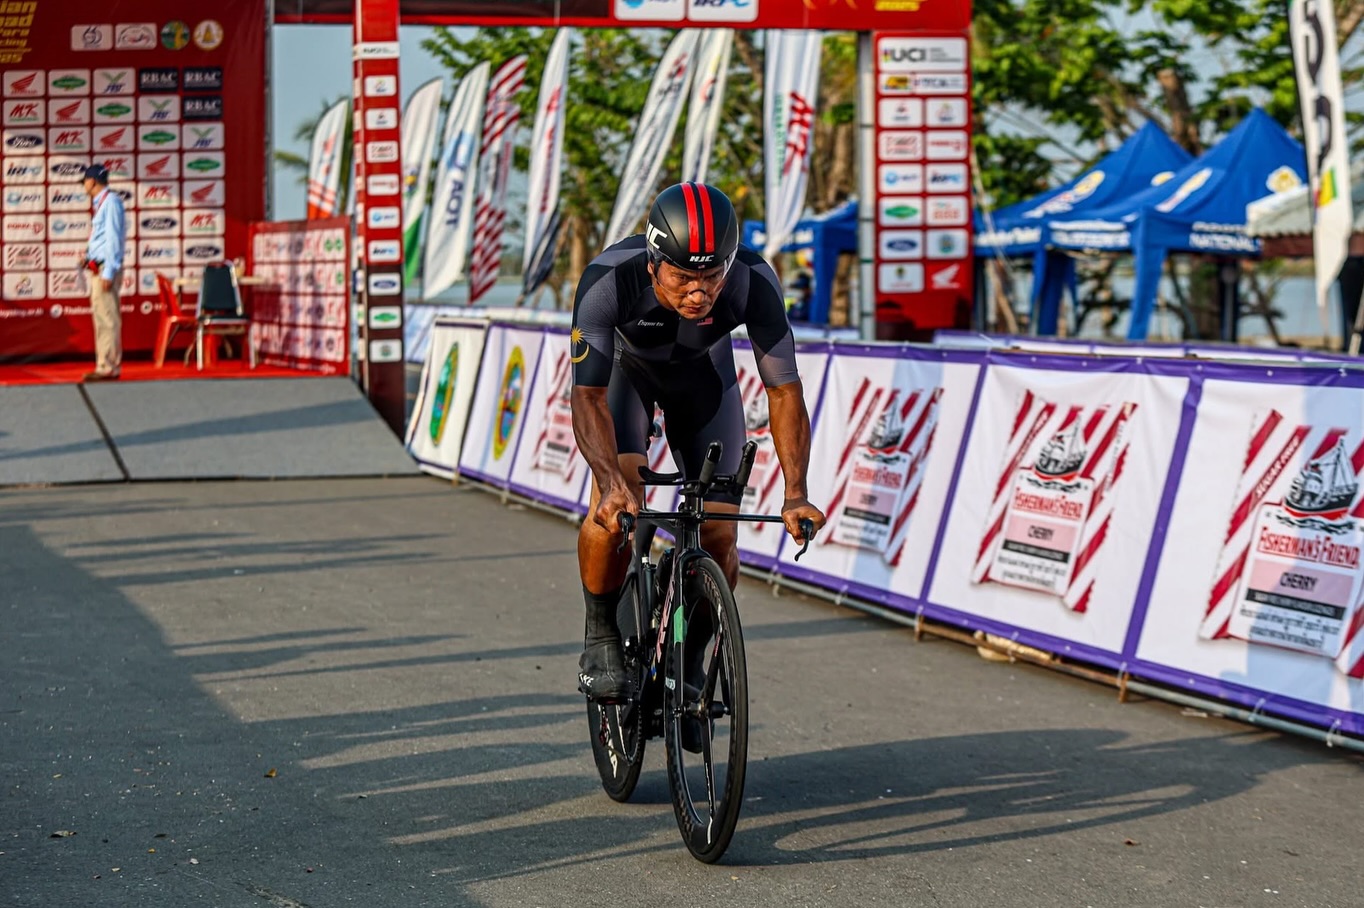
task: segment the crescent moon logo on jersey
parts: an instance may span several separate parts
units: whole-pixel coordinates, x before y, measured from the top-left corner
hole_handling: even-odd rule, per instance
[[[572,363],[576,364],[585,360],[589,354],[591,349],[590,346],[586,345],[581,331],[578,327],[573,327],[570,334],[571,356],[570,358]],[[584,350],[580,353],[573,353],[573,350],[580,344],[584,344]]]

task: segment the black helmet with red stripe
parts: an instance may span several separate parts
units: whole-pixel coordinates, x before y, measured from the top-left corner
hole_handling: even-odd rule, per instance
[[[739,226],[733,205],[727,196],[717,188],[703,183],[687,182],[670,186],[658,195],[651,207],[645,229],[646,241],[652,262],[666,261],[689,272],[721,267],[726,273],[734,260],[739,242]]]

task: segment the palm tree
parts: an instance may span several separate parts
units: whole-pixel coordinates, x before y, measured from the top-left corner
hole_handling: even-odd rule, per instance
[[[346,208],[350,186],[352,143],[353,110],[348,108],[340,160],[340,170],[342,177],[338,192],[338,212]],[[306,186],[308,178],[309,160],[307,156],[283,149],[275,149],[272,154],[276,168],[295,173],[298,184]],[[317,114],[302,121],[293,133],[293,139],[311,148],[313,137],[322,118],[335,104],[347,99],[348,95],[342,95],[330,100],[323,100]]]

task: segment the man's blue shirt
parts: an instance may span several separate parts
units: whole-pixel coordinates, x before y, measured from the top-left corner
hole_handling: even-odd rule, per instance
[[[102,263],[101,276],[109,280],[114,280],[116,274],[123,266],[125,247],[125,214],[122,197],[106,188],[92,201],[95,207],[87,250],[88,258]]]

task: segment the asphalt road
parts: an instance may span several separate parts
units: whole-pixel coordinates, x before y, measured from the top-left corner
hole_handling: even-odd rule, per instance
[[[706,867],[690,859],[677,836],[656,741],[634,803],[617,806],[599,790],[573,679],[582,632],[572,524],[558,517],[503,505],[488,493],[424,479],[178,484],[6,490],[0,502],[0,906],[68,906],[527,906],[678,905],[811,906],[1359,906],[1364,900],[1359,868],[1364,762],[1357,756],[1148,700],[1118,704],[1112,690],[1028,666],[991,663],[956,642],[923,641],[884,621],[745,581],[740,588],[752,689],[752,751],[744,816],[724,864]]]

